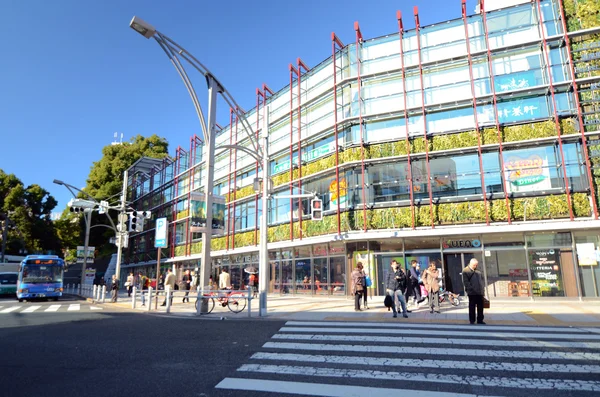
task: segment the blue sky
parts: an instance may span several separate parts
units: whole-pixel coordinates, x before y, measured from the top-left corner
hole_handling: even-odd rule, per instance
[[[413,6],[418,6],[422,26],[461,17],[461,0],[331,1],[305,0],[301,2],[270,0],[263,1],[121,0],[90,1],[74,0],[0,0],[0,35],[5,38],[0,73],[0,169],[15,174],[27,185],[37,183],[49,191],[59,202],[56,212],[61,212],[71,196],[65,188],[52,183],[53,179],[59,179],[76,186],[83,187],[93,162],[101,159],[101,148],[111,143],[115,132],[123,133],[125,141],[138,134],[146,136],[154,134],[168,138],[171,155],[179,145],[187,150],[192,134],[201,135],[192,103],[174,68],[154,40],[147,40],[129,28],[130,19],[136,14],[183,46],[203,62],[220,80],[243,108],[250,110],[256,103],[255,89],[265,83],[276,92],[289,82],[288,65],[300,57],[311,68],[331,55],[330,32],[335,32],[344,44],[354,41],[353,21],[359,21],[364,38],[368,39],[397,32],[396,10],[402,10],[406,30],[414,27]],[[198,94],[204,102],[206,94],[204,79],[192,72]],[[468,0],[468,13],[472,14],[477,0]],[[228,119],[220,118],[217,122],[226,126]]]

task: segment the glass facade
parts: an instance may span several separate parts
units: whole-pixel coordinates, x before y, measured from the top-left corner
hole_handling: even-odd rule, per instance
[[[483,238],[480,247],[443,247],[443,241],[422,230],[449,227],[559,222],[559,229],[570,232],[572,223],[597,218],[599,138],[596,120],[600,103],[600,73],[593,73],[589,52],[600,40],[600,35],[570,33],[566,38],[557,0],[541,0],[539,12],[536,2],[515,1],[513,6],[421,28],[354,43],[324,55],[325,60],[271,96],[245,115],[249,125],[260,128],[269,109],[269,167],[272,189],[269,208],[265,210],[252,185],[257,175],[256,161],[243,151],[230,149],[215,158],[215,194],[225,197],[225,229],[214,236],[211,249],[241,269],[248,264],[238,249],[258,248],[258,221],[264,212],[268,218],[270,243],[286,243],[288,248],[270,257],[270,291],[277,293],[324,295],[346,294],[349,270],[358,260],[365,261],[374,275],[387,271],[391,256],[400,253],[403,265],[415,259],[424,266],[433,261],[442,269],[444,284],[459,293],[463,285],[456,272],[473,257],[484,260],[490,297],[598,296],[598,275],[593,265],[581,265],[577,244],[591,252],[592,237],[584,235],[544,246],[540,236],[530,240],[494,241],[481,232],[472,241]],[[160,170],[132,184],[129,194],[137,207],[152,210],[153,218],[166,217],[170,223],[168,258],[195,258],[201,251],[201,235],[190,231],[190,194],[201,191],[205,178],[202,144],[194,141],[188,152],[179,149],[174,161],[166,160]],[[132,236],[125,262],[133,265],[153,260],[153,220],[148,221],[145,232]],[[415,229],[415,238],[400,239],[391,235],[358,247],[358,243],[342,244],[332,253],[333,236],[363,233],[365,242],[369,231],[404,231]],[[219,129],[215,144],[236,144],[247,147],[251,144],[240,122]],[[286,196],[314,191],[323,202],[324,218],[320,223],[310,219],[310,198],[290,199]],[[295,241],[308,238],[327,239],[299,250]],[[245,275],[235,267],[236,277],[238,285],[245,285]],[[583,78],[580,92],[572,88],[575,81]]]

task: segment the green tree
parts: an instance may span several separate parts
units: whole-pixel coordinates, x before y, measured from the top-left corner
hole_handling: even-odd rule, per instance
[[[36,184],[25,187],[21,181],[13,174],[7,174],[0,168],[0,213],[9,218],[9,226],[7,240],[7,253],[18,254],[21,249],[25,249],[30,253],[52,251],[56,253],[60,252],[61,244],[51,219],[52,210],[56,207],[57,201],[44,189]]]
[[[142,157],[148,157],[161,159],[168,156],[168,143],[165,138],[154,135],[147,137],[138,135],[129,141],[122,144],[105,146],[102,150],[102,158],[92,164],[84,191],[99,201],[109,199],[111,203],[115,203],[122,191],[123,177],[123,172],[129,168]],[[90,246],[95,246],[99,251],[99,255],[106,255],[113,252],[116,248],[108,242],[109,238],[114,236],[114,232],[106,228],[94,228],[90,236]],[[92,224],[110,224],[106,215],[93,215]],[[116,211],[110,211],[110,215],[116,225]]]

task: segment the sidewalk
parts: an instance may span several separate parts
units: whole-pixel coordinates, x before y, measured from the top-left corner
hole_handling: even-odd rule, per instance
[[[425,305],[418,308],[409,307],[409,318],[392,318],[392,312],[383,306],[383,297],[371,297],[368,302],[371,309],[358,312],[354,312],[354,303],[351,298],[290,296],[270,295],[268,299],[268,314],[264,319],[319,321],[371,321],[376,322],[385,321],[419,323],[438,323],[461,324],[468,323],[468,301],[462,298],[460,306],[453,307],[446,303],[441,304],[441,314],[431,313]],[[600,301],[577,301],[559,300],[532,301],[526,300],[492,300],[490,309],[485,309],[485,320],[487,324],[508,325],[556,326],[600,327]],[[190,296],[190,303],[182,303],[182,297],[178,296],[174,298],[170,313],[166,313],[166,308],[160,305],[164,297],[160,298],[158,311],[154,310],[154,301],[151,311],[147,311],[147,307],[142,307],[138,296],[136,309],[131,309],[131,300],[126,293],[121,293],[117,304],[107,303],[106,304],[133,311],[181,317],[195,317],[195,297]],[[248,319],[248,306],[243,312],[235,314],[216,302],[215,308],[211,314],[200,316],[204,318]],[[258,314],[258,299],[252,299],[251,317],[255,319],[260,318]]]

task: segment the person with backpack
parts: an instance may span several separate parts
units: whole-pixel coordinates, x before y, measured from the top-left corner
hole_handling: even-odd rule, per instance
[[[406,275],[402,270],[396,260],[392,260],[391,264],[392,270],[387,275],[385,284],[386,288],[386,293],[393,297],[394,303],[392,306],[393,312],[393,317],[396,318],[399,310],[399,306],[401,307],[404,318],[408,318],[409,309],[407,311],[405,296],[405,292],[407,288],[407,279]]]
[[[354,296],[355,304],[355,311],[361,311],[360,306],[363,296],[366,292],[366,280],[365,282],[366,275],[363,270],[362,262],[358,262],[355,269],[351,272],[352,288],[352,292]]]

